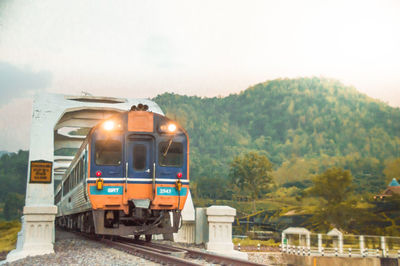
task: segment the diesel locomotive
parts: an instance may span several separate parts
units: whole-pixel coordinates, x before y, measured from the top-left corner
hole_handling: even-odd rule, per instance
[[[149,242],[153,234],[165,234],[177,232],[180,223],[181,213],[189,192],[189,138],[187,132],[176,122],[163,115],[148,111],[148,105],[140,104],[132,107],[130,111],[121,113],[101,122],[91,129],[64,175],[55,192],[55,203],[58,207],[58,212],[56,216],[56,225],[84,232],[105,235],[133,235],[137,238],[144,235]]]

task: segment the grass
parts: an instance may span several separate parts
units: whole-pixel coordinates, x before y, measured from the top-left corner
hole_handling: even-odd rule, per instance
[[[0,252],[7,252],[15,248],[16,243],[17,239],[17,235],[21,228],[21,223],[18,221],[3,222],[5,221],[1,222],[0,223]]]
[[[241,239],[235,238],[231,241],[233,241],[234,245],[238,245],[240,243],[241,246],[257,246],[259,243],[261,247],[262,246],[278,247],[280,243],[278,242],[276,242],[272,239],[266,240],[268,241],[262,240],[254,240],[246,238],[247,239]]]
[[[250,214],[255,212],[253,208],[253,202],[251,201],[222,200],[218,200],[199,198],[195,198],[193,199],[195,206],[202,207],[208,207],[212,205],[225,205],[230,206],[236,209],[239,216],[245,215],[246,214]],[[288,197],[284,199],[261,199],[256,201],[257,211],[262,210],[279,210],[285,207],[291,207],[299,205],[299,203],[294,197],[290,198]]]

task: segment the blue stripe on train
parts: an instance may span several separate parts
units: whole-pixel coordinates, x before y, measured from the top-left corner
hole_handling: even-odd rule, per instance
[[[128,181],[128,184],[152,184],[152,181]],[[156,181],[156,184],[175,184],[175,182],[173,181]],[[123,181],[112,181],[104,180],[104,184],[115,183],[121,184],[126,182]],[[88,180],[87,183],[90,183],[93,184],[97,182],[94,180]],[[189,183],[183,183],[184,185]]]
[[[129,181],[126,183],[131,184],[133,183],[138,184],[150,184],[153,182],[151,181]],[[123,184],[125,183],[125,181],[115,180],[116,181],[103,180],[104,184],[114,183]],[[94,180],[88,180],[87,183],[96,183],[96,181]]]

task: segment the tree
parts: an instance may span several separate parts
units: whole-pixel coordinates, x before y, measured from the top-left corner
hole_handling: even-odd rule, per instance
[[[309,221],[312,227],[321,230],[327,230],[335,227],[344,230],[348,230],[355,221],[354,218],[357,213],[356,206],[356,202],[353,198],[354,187],[352,182],[353,178],[350,172],[339,168],[330,168],[323,173],[316,176],[313,180],[313,186],[307,191],[307,195],[317,199],[317,206],[314,208],[313,213]]]
[[[385,161],[385,167],[383,171],[386,177],[386,181],[389,182],[394,178],[399,179],[400,177],[400,158],[395,158],[397,159],[389,160]]]
[[[4,202],[7,198],[8,193],[15,192],[20,194],[24,194],[26,190],[26,184],[28,161],[29,152],[20,150],[18,153],[4,154],[0,159],[0,202]]]
[[[23,195],[16,193],[9,193],[6,198],[4,207],[3,211],[4,217],[7,220],[13,220],[19,218],[22,214],[22,209],[24,205],[24,199],[25,199],[24,195]]]
[[[271,172],[272,168],[272,164],[266,156],[255,152],[250,152],[240,156],[235,157],[230,166],[230,176],[233,186],[236,186],[243,195],[246,195],[253,200],[254,204],[254,211],[256,211],[255,205],[255,201],[261,197],[266,191],[271,184],[272,178]]]
[[[369,225],[374,224],[374,227],[366,226],[367,229],[373,228],[377,231],[371,233],[376,234],[395,236],[400,236],[400,195],[394,194],[392,196],[387,197],[383,200],[373,200],[369,203],[373,206],[370,211],[373,215],[365,225]]]
[[[354,189],[352,182],[353,177],[350,172],[339,168],[334,167],[327,170],[323,173],[317,176],[313,180],[313,185],[309,191],[310,194],[314,196],[319,197],[325,201],[327,205],[336,205],[341,203],[347,200],[351,196]]]
[[[199,193],[195,196],[198,196],[202,198],[219,199],[230,199],[231,197],[231,193],[228,188],[228,180],[224,178],[218,177],[200,177],[196,185],[197,193]],[[192,192],[192,187],[191,190]]]

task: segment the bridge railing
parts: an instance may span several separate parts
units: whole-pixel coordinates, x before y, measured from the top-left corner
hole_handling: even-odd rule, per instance
[[[281,251],[285,253],[307,256],[322,256],[353,257],[377,257],[400,258],[400,237],[382,236],[358,235],[346,235],[342,234],[338,235],[318,234],[308,233],[310,234],[285,234],[283,238],[282,238]]]

